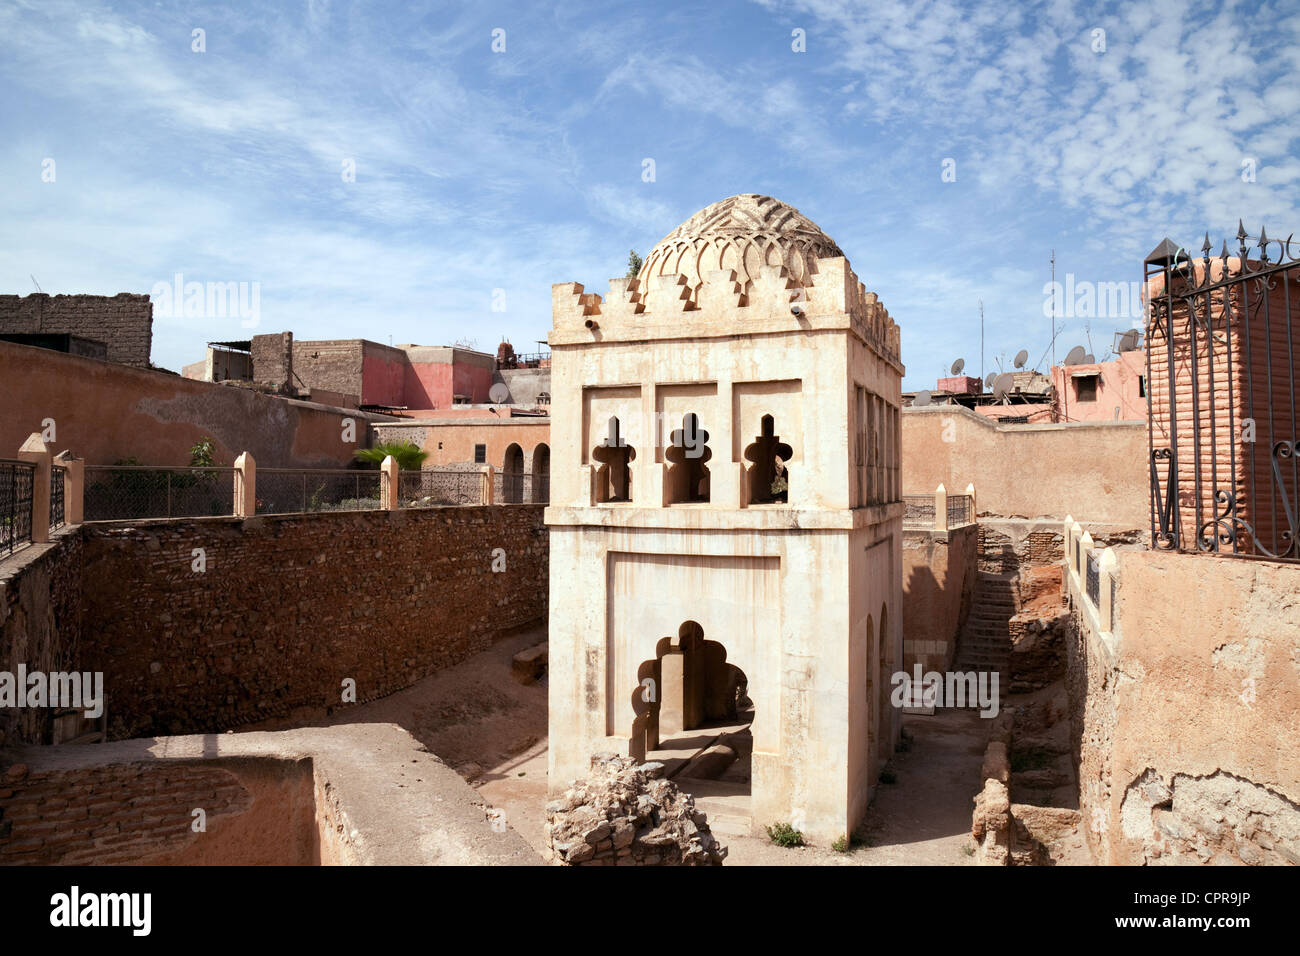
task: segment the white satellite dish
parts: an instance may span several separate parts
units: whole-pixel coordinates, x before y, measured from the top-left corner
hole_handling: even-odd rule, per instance
[[[960,375],[964,369],[965,363],[963,358],[959,358],[952,364],[950,374],[954,376]]]
[[[1003,373],[998,375],[993,384],[993,394],[995,399],[1000,401],[1005,399],[1008,394],[1014,386],[1014,376],[1010,373]]]
[[[1027,350],[1023,349],[1016,354],[1013,364],[1015,368],[1019,369],[1023,368],[1026,363],[1029,356]]]
[[[921,407],[930,405],[931,401],[931,393],[927,390],[922,390],[917,392],[914,398],[913,403],[914,406]]]
[[[1067,366],[1071,366],[1081,364],[1085,361],[1086,353],[1082,346],[1074,346],[1067,355],[1063,363]]]
[[[489,392],[489,396],[492,403],[497,404],[505,403],[510,398],[510,392],[508,386],[500,382],[492,385]]]

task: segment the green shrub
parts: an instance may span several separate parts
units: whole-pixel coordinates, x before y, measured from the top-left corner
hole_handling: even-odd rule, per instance
[[[772,842],[783,847],[797,847],[806,845],[801,832],[794,828],[791,824],[785,822],[767,826],[766,830]]]

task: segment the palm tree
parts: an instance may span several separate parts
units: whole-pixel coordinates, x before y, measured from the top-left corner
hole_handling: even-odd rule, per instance
[[[354,453],[357,460],[370,467],[379,467],[387,456],[392,455],[402,471],[419,471],[428,453],[413,442],[402,441],[400,442],[382,442],[370,448],[360,449]]]

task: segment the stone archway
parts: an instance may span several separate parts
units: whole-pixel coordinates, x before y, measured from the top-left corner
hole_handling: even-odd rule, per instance
[[[708,639],[699,623],[690,620],[683,622],[676,637],[661,637],[656,646],[654,658],[640,662],[632,705],[635,714],[631,752],[635,757],[665,762],[665,775],[676,780],[712,781],[748,796],[751,786],[753,739],[751,729],[755,708],[748,694],[748,678],[744,671],[728,661],[724,644]]]
[[[548,445],[543,443],[538,445],[533,452],[531,499],[534,503],[549,503],[549,485],[550,449]]]
[[[524,457],[522,449],[518,444],[511,443],[505,451],[502,470],[502,502],[507,503],[519,503],[523,502],[524,480]]]

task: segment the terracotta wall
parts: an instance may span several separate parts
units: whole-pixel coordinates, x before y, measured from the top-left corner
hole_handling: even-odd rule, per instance
[[[216,440],[218,464],[230,464],[241,451],[250,451],[260,466],[341,467],[351,462],[354,450],[367,442],[367,416],[266,395],[243,388],[191,380],[174,375],[0,342],[0,379],[4,399],[0,405],[0,457],[11,457],[32,432],[46,432],[46,418],[54,421],[54,437],[48,443],[55,454],[68,448],[89,464],[108,464],[131,456],[146,464],[189,464],[191,446],[206,435]],[[343,419],[354,418],[358,443],[344,443]]]
[[[903,669],[910,674],[918,662],[924,670],[948,671],[957,648],[957,639],[969,611],[978,569],[978,525],[968,525],[945,533],[908,530],[903,533]]]
[[[942,482],[949,491],[962,492],[969,482],[975,484],[979,513],[1011,517],[1063,517],[1068,513],[1078,519],[1134,528],[1148,527],[1147,427],[1142,423],[1083,423],[1040,425],[998,425],[964,408],[941,406],[905,409],[902,418],[902,474],[905,494],[929,494]]]
[[[1147,421],[1146,399],[1144,394],[1144,379],[1146,372],[1146,354],[1143,350],[1121,353],[1114,361],[1086,365],[1053,367],[1051,371],[1056,394],[1060,420],[1067,422],[1092,421]],[[1076,398],[1076,378],[1080,375],[1097,375],[1096,398],[1090,401],[1081,401]]]
[[[398,424],[386,423],[375,427],[377,441],[412,441],[429,452],[424,468],[468,465],[474,463],[474,444],[486,444],[486,463],[503,470],[507,448],[516,444],[524,455],[524,471],[532,473],[536,454],[543,445],[549,450],[550,418],[516,418],[491,416],[486,418],[459,419],[435,419]]]
[[[1120,550],[1114,636],[1099,636],[1086,603],[1077,615],[1079,640],[1071,659],[1071,699],[1079,742],[1081,805],[1096,858],[1106,863],[1300,863],[1300,603],[1300,566],[1142,550]]]

